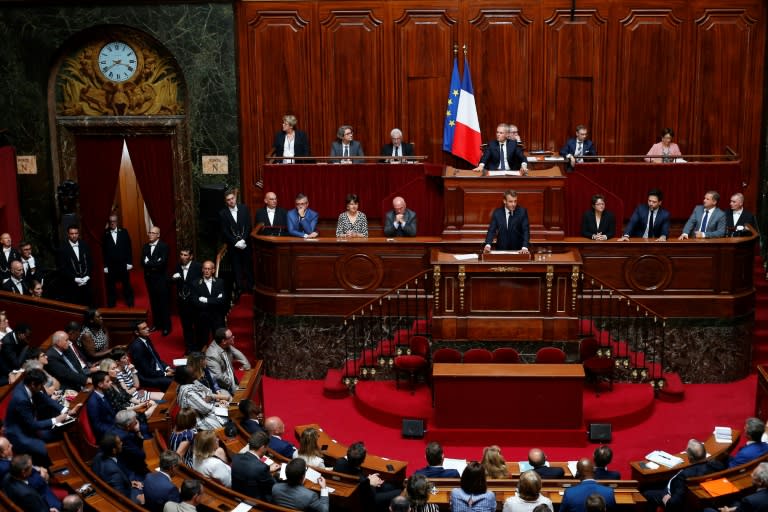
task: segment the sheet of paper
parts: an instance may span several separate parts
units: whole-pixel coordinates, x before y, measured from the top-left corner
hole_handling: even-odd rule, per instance
[[[183,366],[187,364],[187,358],[176,358],[178,359],[173,359],[173,365],[177,367],[179,366]]]
[[[227,417],[228,417],[228,408],[224,407],[216,406],[218,407],[214,407],[214,414],[218,416]]]
[[[246,503],[242,502],[236,506],[231,512],[246,512],[252,510],[252,507]]]
[[[305,476],[307,480],[311,481],[313,483],[317,484],[318,482],[318,478],[322,476],[321,473],[320,473],[311,467],[307,467]]]
[[[464,459],[444,458],[443,465],[444,469],[454,469],[458,471],[459,475],[462,474],[467,465],[467,461]]]
[[[568,469],[570,472],[571,476],[575,477],[577,473],[577,461],[567,461],[567,465]]]
[[[474,254],[455,254],[453,255],[455,259],[460,261],[471,260],[476,260],[478,259],[478,255],[473,253]]]

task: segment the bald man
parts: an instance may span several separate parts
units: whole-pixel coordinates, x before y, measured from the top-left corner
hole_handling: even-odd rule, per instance
[[[255,220],[255,224],[259,234],[265,236],[282,236],[286,235],[287,229],[287,210],[278,206],[278,199],[276,194],[270,191],[265,194],[264,199],[265,206],[256,212]]]
[[[13,261],[20,260],[21,256],[17,250],[13,247],[11,235],[8,233],[2,233],[0,236],[0,280],[4,281],[10,278],[10,263]]]
[[[270,437],[268,448],[288,458],[293,458],[297,456],[297,448],[289,442],[281,439],[285,432],[285,426],[281,418],[274,416],[266,418],[265,423],[265,429]]]
[[[406,236],[411,237],[416,236],[417,230],[417,217],[415,212],[407,208],[404,198],[398,196],[393,199],[393,209],[386,213],[384,231],[385,236],[390,237],[395,237]]]

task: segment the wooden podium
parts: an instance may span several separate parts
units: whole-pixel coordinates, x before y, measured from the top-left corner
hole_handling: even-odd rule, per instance
[[[435,276],[433,320],[433,340],[472,340],[495,341],[524,340],[546,341],[574,339],[578,331],[576,300],[582,261],[578,251],[570,249],[557,253],[532,254],[529,259],[521,260],[519,255],[493,255],[490,262],[479,257],[462,260],[460,256],[432,249],[431,260]]]

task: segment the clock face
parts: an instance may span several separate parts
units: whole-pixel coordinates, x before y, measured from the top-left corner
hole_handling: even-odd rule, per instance
[[[128,80],[134,76],[138,68],[138,58],[133,48],[126,43],[121,41],[115,41],[107,44],[100,49],[98,56],[98,67],[103,76],[107,79],[114,82],[123,82]]]

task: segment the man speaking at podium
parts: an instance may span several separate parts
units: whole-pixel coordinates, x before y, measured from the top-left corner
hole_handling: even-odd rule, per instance
[[[517,205],[517,192],[513,190],[507,190],[504,194],[504,206],[494,210],[485,241],[484,253],[491,252],[491,244],[495,236],[497,240],[496,245],[496,250],[519,250],[524,253],[528,253],[529,235],[529,223],[527,210],[523,207]]]

